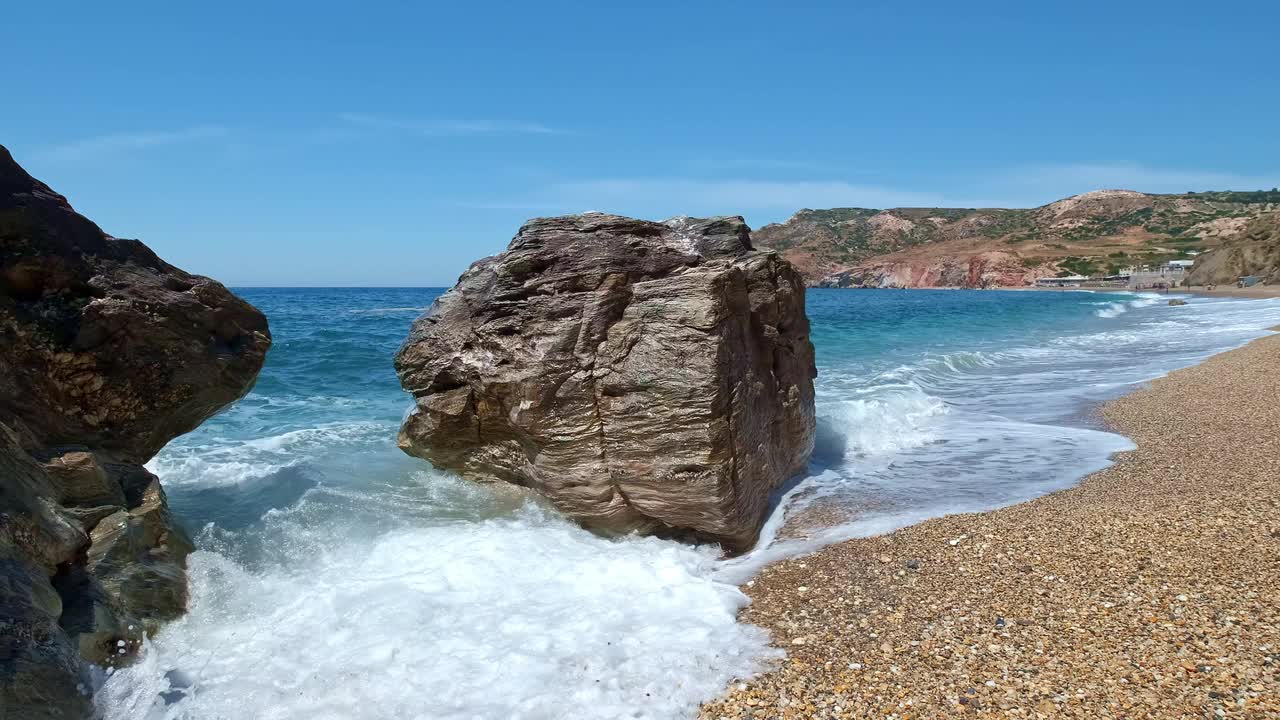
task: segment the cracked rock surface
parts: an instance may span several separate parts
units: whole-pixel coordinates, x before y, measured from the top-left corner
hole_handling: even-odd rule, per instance
[[[596,213],[528,221],[503,253],[477,262],[417,321],[395,361],[402,386],[415,397],[415,409],[401,428],[399,444],[406,452],[474,480],[512,482],[541,492],[561,511],[589,528],[609,533],[644,532],[719,542],[732,552],[746,549],[755,541],[767,513],[770,491],[805,468],[814,443],[814,362],[801,275],[776,253],[755,251],[742,218],[676,219],[660,223]]]

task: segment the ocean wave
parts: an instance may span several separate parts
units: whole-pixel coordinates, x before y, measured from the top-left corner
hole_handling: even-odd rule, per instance
[[[931,420],[946,413],[948,408],[943,401],[926,393],[914,384],[891,384],[871,387],[860,392],[859,397],[822,403],[818,409],[818,433],[815,457],[822,463],[837,464],[849,458],[892,454],[936,440],[938,436]]]
[[[1128,311],[1128,303],[1119,302],[1109,303],[1102,308],[1095,311],[1094,313],[1097,317],[1106,318],[1114,318]]]
[[[1130,310],[1154,305],[1164,299],[1160,295],[1149,293],[1136,293],[1136,299],[1128,301],[1107,303],[1104,307],[1094,312],[1096,316],[1103,318],[1114,318]]]
[[[384,308],[373,308],[355,309],[349,310],[349,314],[358,315],[381,316],[406,313],[420,313],[425,311],[427,307],[386,307]]]
[[[937,355],[928,356],[922,363],[922,370],[926,372],[944,370],[954,374],[964,374],[977,370],[989,368],[998,364],[1000,360],[999,354],[979,351],[958,351]]]
[[[1050,339],[1045,345],[1043,349],[1046,353],[1060,353],[1067,349],[1075,352],[1091,350],[1102,348],[1113,350],[1118,347],[1142,341],[1142,333],[1126,330],[1109,330],[1107,331],[1077,335],[1067,335]]]
[[[160,630],[138,663],[108,676],[96,699],[108,720],[246,717],[298,718],[513,717],[540,720],[568,717],[637,718],[686,717],[735,677],[748,677],[781,652],[770,649],[765,631],[735,620],[748,599],[734,584],[715,579],[716,551],[653,538],[604,539],[530,505],[513,516],[463,525],[397,529],[358,544],[330,534],[301,540],[299,563],[251,570],[220,554],[201,550],[190,556],[191,599],[188,613]]]
[[[288,431],[273,435],[244,439],[219,438],[207,439],[203,442],[180,442],[167,447],[147,464],[148,469],[162,478],[167,484],[203,486],[236,484],[263,478],[344,448],[367,447],[372,443],[393,443],[396,431],[396,425],[374,422],[334,423]]]

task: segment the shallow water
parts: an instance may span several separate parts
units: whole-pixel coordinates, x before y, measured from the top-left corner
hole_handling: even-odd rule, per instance
[[[648,538],[602,539],[578,529],[518,492],[459,481],[398,452],[393,439],[410,400],[400,391],[389,361],[411,322],[440,291],[425,289],[244,289],[239,292],[269,315],[276,342],[257,386],[245,400],[166,448],[150,465],[164,480],[174,512],[196,537],[199,550],[191,556],[191,612],[156,635],[140,664],[105,677],[97,700],[108,718],[685,718],[731,679],[761,668],[775,655],[762,631],[734,620],[747,598],[735,587],[766,562],[845,538],[878,533],[939,514],[1001,506],[1070,485],[1130,443],[1097,427],[1088,409],[1151,378],[1260,336],[1280,321],[1280,302],[1192,298],[1186,307],[1168,307],[1162,295],[949,291],[809,291],[809,309],[818,356],[819,441],[809,476],[789,485],[757,551],[731,561],[719,561],[717,551]],[[784,532],[787,520],[810,513],[829,523]]]

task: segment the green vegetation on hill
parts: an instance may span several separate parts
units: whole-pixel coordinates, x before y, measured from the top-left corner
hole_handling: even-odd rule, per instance
[[[795,261],[811,282],[848,268],[864,265],[879,257],[923,246],[950,242],[938,257],[999,251],[1018,257],[1026,268],[1055,265],[1065,274],[1114,274],[1128,265],[1150,265],[1189,257],[1188,252],[1209,250],[1240,227],[1237,219],[1248,220],[1280,207],[1280,189],[1155,195],[1120,190],[1088,193],[1032,209],[904,208],[885,210],[862,208],[805,209],[786,222],[768,225],[753,233],[758,246],[776,249]],[[924,254],[903,256],[910,263],[930,262]],[[1116,257],[1117,246],[1133,248]]]
[[[1021,241],[1036,239],[1039,235],[1033,223],[1033,210],[991,210],[984,213],[990,217],[991,221],[982,227],[981,234],[986,237],[995,239],[1009,235]]]
[[[1280,203],[1280,188],[1274,188],[1268,191],[1230,191],[1190,192],[1185,196],[1213,202],[1242,203],[1250,204],[1259,203]]]
[[[1058,277],[1064,277],[1072,275],[1076,275],[1088,277],[1099,273],[1101,269],[1100,264],[1093,258],[1077,257],[1069,257],[1062,260],[1058,263],[1062,270],[1058,273]]]
[[[1110,217],[1102,216],[1090,219],[1085,223],[1058,233],[1059,237],[1069,241],[1077,242],[1086,241],[1096,238],[1116,235],[1130,228],[1141,227],[1145,228],[1152,220],[1154,213],[1154,208],[1148,207],[1138,209],[1124,214]]]
[[[857,219],[868,218],[881,211],[877,209],[857,208],[835,208],[821,210],[805,209],[797,212],[793,219],[811,221],[816,223],[832,225]]]

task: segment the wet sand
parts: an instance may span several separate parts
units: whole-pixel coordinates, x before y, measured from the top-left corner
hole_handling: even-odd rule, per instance
[[[882,537],[851,541],[768,567],[744,589],[754,600],[741,619],[767,628],[788,656],[773,672],[733,684],[722,698],[704,705],[701,718],[1280,718],[1280,336],[1271,336],[1158,380],[1146,388],[1108,404],[1100,411],[1105,423],[1136,441],[1138,450],[1117,456],[1117,464],[1073,488],[1001,510],[935,519]]]
[[[1214,290],[1208,290],[1203,286],[1194,286],[1183,290],[1192,294],[1213,297],[1217,296],[1224,297],[1263,298],[1271,298],[1280,297],[1280,285],[1257,285],[1246,288],[1240,288],[1232,286],[1214,286]]]
[[[1096,292],[1137,292],[1170,295],[1189,294],[1210,297],[1233,297],[1257,299],[1263,299],[1280,297],[1280,285],[1257,285],[1246,288],[1238,288],[1234,285],[1226,286],[1214,286],[1214,290],[1209,290],[1204,286],[1178,287],[1170,289],[1132,289],[1125,287],[1083,285],[1079,287],[1060,288],[1048,287],[1018,288],[1001,288],[1005,290],[1052,292],[1091,291]]]

